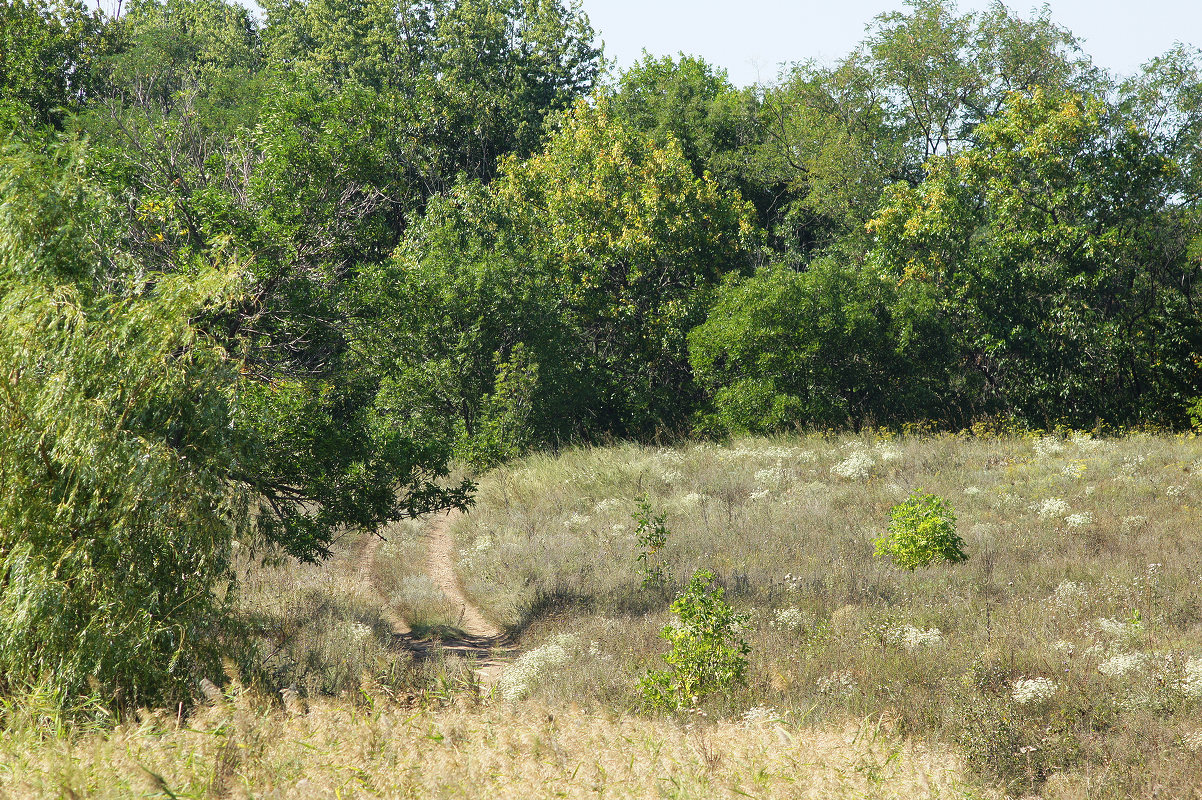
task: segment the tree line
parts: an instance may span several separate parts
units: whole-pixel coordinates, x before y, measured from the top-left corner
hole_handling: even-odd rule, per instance
[[[1127,77],[1102,71],[1046,10],[1024,18],[1001,5],[962,15],[949,0],[917,0],[873,20],[861,45],[836,63],[794,62],[770,86],[734,87],[722,69],[693,56],[647,56],[626,70],[610,72],[584,10],[576,0],[269,0],[259,17],[226,0],[134,0],[110,17],[72,0],[0,0],[0,662],[0,692],[44,687],[66,706],[89,697],[114,705],[183,701],[238,643],[223,631],[236,598],[232,554],[240,547],[318,561],[342,532],[470,503],[471,481],[450,479],[452,463],[484,468],[531,449],[599,439],[931,423],[956,428],[990,416],[1036,425],[1183,425],[1202,391],[1202,318],[1199,314],[1202,58],[1181,44]]]

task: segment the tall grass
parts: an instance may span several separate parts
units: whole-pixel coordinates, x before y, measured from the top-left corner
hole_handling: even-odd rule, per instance
[[[484,476],[476,509],[456,523],[459,577],[477,603],[518,637],[519,651],[489,694],[457,658],[414,659],[395,637],[405,619],[428,635],[455,624],[459,613],[425,581],[421,524],[394,525],[383,542],[349,535],[324,566],[242,562],[239,607],[260,654],[242,688],[236,673],[212,676],[211,701],[190,715],[178,708],[143,712],[138,719],[76,727],[33,694],[0,705],[0,796],[510,796],[841,797],[990,796],[984,785],[1052,798],[1190,796],[1202,782],[1202,440],[1176,437],[884,437],[867,435],[791,437],[657,448],[623,445],[532,456]],[[715,571],[737,609],[750,615],[748,685],[670,718],[646,714],[634,687],[666,648],[659,636],[673,594],[698,567]],[[919,488],[946,498],[954,510],[969,560],[906,572],[873,555],[873,539],[889,525],[889,509]],[[646,586],[633,513],[641,496],[666,517],[668,542],[649,556],[672,576],[666,587]]]
[[[970,765],[1016,792],[1042,791],[1049,796],[1128,797],[1158,786],[1172,795],[1202,784],[1202,529],[1202,441],[1176,437],[878,437],[867,435],[744,440],[726,446],[695,444],[675,449],[627,445],[534,456],[485,476],[476,510],[457,525],[461,578],[476,601],[523,636],[526,651],[554,645],[567,655],[553,668],[531,675],[521,694],[543,702],[635,707],[632,687],[664,647],[655,634],[667,621],[668,594],[642,589],[632,511],[643,494],[666,515],[672,535],[658,555],[680,581],[702,566],[719,573],[733,602],[752,615],[750,684],[716,703],[711,710],[733,716],[764,705],[783,718],[821,723],[862,715],[891,714],[904,734],[937,738],[957,747]],[[953,506],[970,560],[907,573],[873,556],[872,540],[888,526],[890,508],[918,488],[942,496]]]
[[[47,739],[36,726],[11,726],[0,739],[0,797],[176,797],[343,798],[388,797],[453,798],[609,797],[620,798],[807,798],[988,797],[964,778],[959,760],[938,748],[903,743],[885,720],[821,731],[788,729],[770,718],[741,721],[710,721],[698,716],[691,724],[613,714],[591,714],[568,708],[457,705],[417,708],[393,702],[378,688],[364,685],[357,702],[289,699],[286,708],[235,688],[182,722],[169,713],[149,713],[113,729]]]
[[[424,574],[425,551],[420,523],[409,521],[394,524],[382,531],[383,541],[370,534],[349,535],[335,545],[333,557],[321,564],[304,564],[288,559],[269,565],[254,557],[241,562],[238,604],[243,625],[254,641],[259,660],[250,669],[268,687],[293,689],[303,696],[336,695],[356,691],[364,674],[396,691],[420,694],[445,685],[470,683],[470,670],[458,661],[437,658],[415,661],[396,636],[411,626],[418,635],[455,624],[459,612]]]

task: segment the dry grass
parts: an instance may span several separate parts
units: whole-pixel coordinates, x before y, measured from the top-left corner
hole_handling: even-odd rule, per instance
[[[333,557],[320,565],[304,564],[286,559],[271,567],[249,558],[241,567],[239,600],[244,621],[255,640],[259,661],[248,667],[272,686],[293,688],[305,696],[334,695],[356,690],[364,674],[394,689],[421,693],[434,686],[463,681],[469,671],[462,665],[437,659],[418,664],[394,644],[394,630],[410,627],[422,634],[455,624],[459,612],[424,574],[424,547],[420,523],[402,521],[381,532],[384,540],[365,534],[347,536],[335,546]]]
[[[246,565],[240,601],[262,655],[246,674],[284,692],[286,709],[237,688],[189,718],[158,711],[116,728],[64,731],[30,699],[0,705],[0,797],[45,796],[479,796],[862,797],[989,796],[980,786],[999,783],[1013,794],[1062,798],[1199,797],[1202,777],[1202,440],[1138,435],[1118,439],[882,437],[800,437],[655,449],[628,445],[537,455],[484,476],[476,509],[456,525],[461,580],[478,603],[518,635],[522,653],[484,700],[468,666],[439,656],[417,663],[392,640],[401,615],[432,631],[455,622],[459,614],[423,581],[420,525],[396,526],[383,544],[348,537],[332,560],[319,567]],[[698,567],[718,572],[732,602],[751,615],[748,686],[679,718],[642,716],[634,685],[658,660],[670,593],[641,588],[632,511],[640,494],[666,514],[671,540],[657,555],[679,586]],[[873,557],[871,541],[886,526],[889,508],[920,487],[950,500],[970,556],[967,563],[905,573]],[[847,720],[889,720],[874,727]]]
[[[639,702],[631,687],[664,649],[655,632],[667,622],[666,597],[639,588],[632,510],[640,493],[666,513],[672,539],[660,555],[678,583],[703,566],[721,574],[731,600],[753,616],[750,683],[741,694],[713,701],[712,712],[738,716],[752,706],[768,706],[785,718],[826,724],[850,716],[892,714],[906,735],[932,737],[955,745],[973,767],[1019,793],[1035,791],[1058,797],[1128,797],[1156,791],[1190,797],[1202,782],[1202,558],[1202,440],[1134,434],[1125,438],[801,437],[666,449],[629,445],[534,456],[485,477],[477,509],[458,526],[463,581],[477,601],[518,631],[526,651],[553,648],[554,665],[526,670],[519,695],[557,704],[575,698],[589,706],[633,708]],[[950,500],[971,557],[967,563],[905,573],[873,557],[871,540],[887,526],[889,508],[920,487]],[[1050,697],[1028,699],[1024,687],[1051,688]]]
[[[168,715],[145,714],[140,722],[67,738],[40,738],[36,729],[19,729],[0,739],[0,796],[124,798],[133,796],[301,798],[362,797],[479,798],[605,797],[624,798],[866,798],[987,797],[964,781],[956,758],[937,749],[903,744],[886,724],[866,724],[834,730],[797,731],[770,720],[742,723],[696,719],[687,723],[541,707],[478,707],[417,710],[393,704],[371,689],[356,704],[328,700],[290,701],[288,710],[238,692],[199,711],[182,725]]]

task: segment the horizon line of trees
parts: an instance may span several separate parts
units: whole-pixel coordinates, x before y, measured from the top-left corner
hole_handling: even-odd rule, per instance
[[[232,546],[317,561],[342,532],[470,503],[471,482],[450,480],[452,462],[483,468],[539,446],[689,432],[710,435],[929,421],[954,428],[999,415],[1034,425],[1183,425],[1202,392],[1201,233],[1202,53],[1182,44],[1122,80],[1095,68],[1075,37],[1043,11],[1024,19],[1001,4],[963,15],[948,0],[918,0],[874,20],[862,45],[832,65],[794,63],[774,85],[735,88],[722,69],[691,56],[645,58],[613,75],[576,0],[270,0],[261,20],[227,0],[134,0],[116,20],[72,0],[0,0],[0,566],[0,693],[44,686],[66,706],[87,695],[117,706],[186,700],[240,640],[224,630],[236,599]]]

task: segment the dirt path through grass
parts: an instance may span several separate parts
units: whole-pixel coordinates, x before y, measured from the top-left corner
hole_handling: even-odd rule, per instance
[[[426,557],[424,567],[426,574],[461,613],[453,631],[444,631],[436,638],[417,638],[409,625],[396,610],[386,603],[385,615],[391,626],[395,645],[406,648],[420,657],[428,656],[434,648],[441,647],[445,653],[476,659],[476,674],[485,690],[491,687],[499,677],[513,650],[504,632],[489,620],[465,595],[455,572],[455,546],[450,531],[451,524],[458,512],[433,514],[425,530]],[[368,536],[362,546],[357,560],[360,571],[371,579],[383,540],[377,536]]]
[[[454,540],[450,533],[450,528],[454,515],[462,512],[448,512],[433,517],[426,531],[427,547],[426,572],[448,599],[462,610],[458,626],[469,638],[503,639],[503,632],[495,625],[485,618],[481,611],[465,597],[454,570]]]

